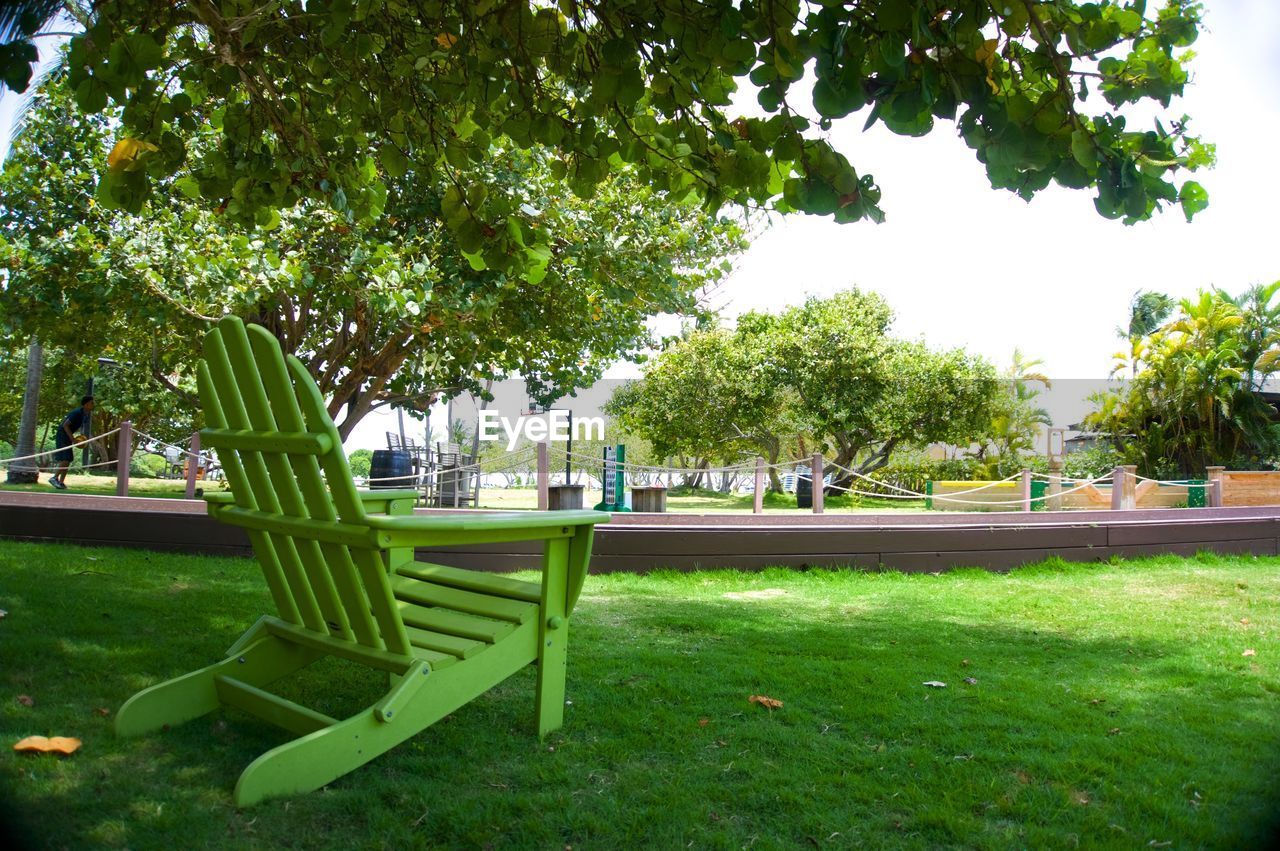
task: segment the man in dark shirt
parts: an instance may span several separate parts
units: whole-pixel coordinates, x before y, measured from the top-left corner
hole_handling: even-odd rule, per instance
[[[50,480],[50,485],[56,489],[67,490],[65,482],[66,475],[73,458],[72,447],[75,443],[75,434],[80,433],[83,438],[95,404],[93,396],[87,395],[82,398],[80,406],[69,412],[61,423],[56,433],[54,461],[58,466]]]

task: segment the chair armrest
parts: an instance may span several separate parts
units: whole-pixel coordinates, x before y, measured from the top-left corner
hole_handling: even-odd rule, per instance
[[[604,512],[579,510],[547,512],[520,511],[426,516],[369,516],[367,521],[382,547],[413,547],[427,545],[446,545],[560,538],[573,537],[577,528],[609,521],[610,515]]]
[[[388,515],[406,515],[412,513],[414,504],[420,493],[414,489],[357,489],[357,495],[367,512]]]

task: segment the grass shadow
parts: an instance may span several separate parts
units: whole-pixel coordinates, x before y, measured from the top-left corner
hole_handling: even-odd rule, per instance
[[[380,759],[317,793],[238,812],[229,800],[238,771],[284,735],[236,712],[217,713],[156,736],[119,741],[104,716],[140,687],[213,661],[270,604],[253,561],[6,543],[0,545],[0,679],[7,692],[32,696],[30,708],[6,695],[0,718],[6,739],[36,733],[79,736],[85,747],[70,759],[0,756],[2,791],[31,845],[374,847],[586,847],[1016,846],[1257,845],[1272,835],[1280,752],[1278,642],[1280,610],[1275,560],[1158,560],[1139,566],[1046,566],[1002,576],[967,570],[940,577],[780,571],[592,578],[573,623],[566,727],[542,743],[532,734],[533,674],[527,670]],[[296,697],[325,711],[353,711],[374,681],[336,663],[296,684]],[[773,712],[747,699],[762,694],[784,701]]]

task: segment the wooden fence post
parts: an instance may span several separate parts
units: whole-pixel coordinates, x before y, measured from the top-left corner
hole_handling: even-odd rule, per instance
[[[761,514],[763,507],[764,465],[764,459],[761,457],[757,457],[756,461],[754,481],[753,514]]]
[[[1031,494],[1031,484],[1032,480],[1031,471],[1027,468],[1021,469],[1020,484],[1022,510],[1028,512],[1032,511]]]
[[[1125,510],[1132,510],[1136,509],[1136,501],[1137,469],[1136,465],[1125,465],[1123,468],[1125,474],[1124,476],[1122,494],[1122,508]]]
[[[190,442],[187,459],[185,498],[194,500],[199,467],[200,457],[200,441],[199,432],[193,432]]]
[[[1123,482],[1125,475],[1124,467],[1118,466],[1113,469],[1111,487],[1111,510],[1120,510],[1122,507],[1122,500]]]
[[[1224,506],[1224,495],[1223,491],[1225,466],[1207,466],[1206,471],[1207,485],[1206,502],[1209,507],[1217,508]]]
[[[1061,510],[1063,501],[1060,495],[1063,489],[1063,459],[1059,456],[1050,459],[1049,468],[1050,479],[1046,491],[1046,508],[1050,510]]]
[[[537,467],[536,471],[537,491],[537,507],[541,512],[549,509],[549,465],[548,444],[545,440],[537,444]]]
[[[814,453],[812,457],[811,471],[812,499],[812,509],[814,514],[822,514],[824,510],[824,481],[825,477],[823,457],[821,453]]]
[[[132,444],[132,426],[131,421],[125,420],[121,424],[118,436],[117,471],[116,496],[128,496],[129,480],[129,473],[131,464]]]

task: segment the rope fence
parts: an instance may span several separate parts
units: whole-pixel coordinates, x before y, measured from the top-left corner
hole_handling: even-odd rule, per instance
[[[815,514],[823,511],[822,495],[828,492],[881,500],[922,501],[931,509],[935,503],[1007,508],[1021,504],[1024,510],[1040,504],[1063,507],[1062,498],[1103,485],[1111,488],[1111,509],[1136,508],[1136,493],[1138,484],[1184,488],[1189,495],[1201,488],[1197,504],[1213,506],[1222,505],[1222,475],[1206,479],[1160,479],[1139,475],[1134,467],[1117,467],[1111,472],[1090,479],[1026,470],[960,490],[936,492],[931,481],[925,492],[882,480],[815,454],[812,458],[769,463],[762,459],[719,466],[675,466],[612,461],[610,474],[619,473],[635,487],[649,487],[652,478],[661,490],[663,477],[723,476],[722,487],[731,488],[730,480],[754,476],[755,513],[762,511],[762,489],[768,474],[782,472],[808,484]],[[477,458],[462,464],[443,465],[418,459],[411,473],[364,478],[373,487],[396,483],[422,490],[425,496],[450,486],[473,494],[466,501],[479,505],[479,490],[484,476],[529,473],[536,477],[540,507],[546,507],[557,464],[599,486],[603,484],[605,461],[600,457],[543,443],[524,446],[499,458]],[[11,468],[30,461],[38,470],[50,466],[39,461],[71,448],[104,447],[107,439],[118,436],[117,459],[71,465],[70,470],[86,470],[116,466],[118,495],[128,495],[129,470],[134,452],[159,455],[176,464],[174,454],[185,461],[186,497],[194,498],[196,478],[222,468],[212,452],[200,450],[198,432],[185,447],[135,428],[126,420],[119,427],[68,446],[0,459],[0,468]],[[1007,500],[971,498],[1017,482],[1018,490]],[[822,472],[821,485],[816,488],[813,470]],[[1040,494],[1031,493],[1033,482],[1045,488]],[[566,479],[565,485],[583,488]]]

